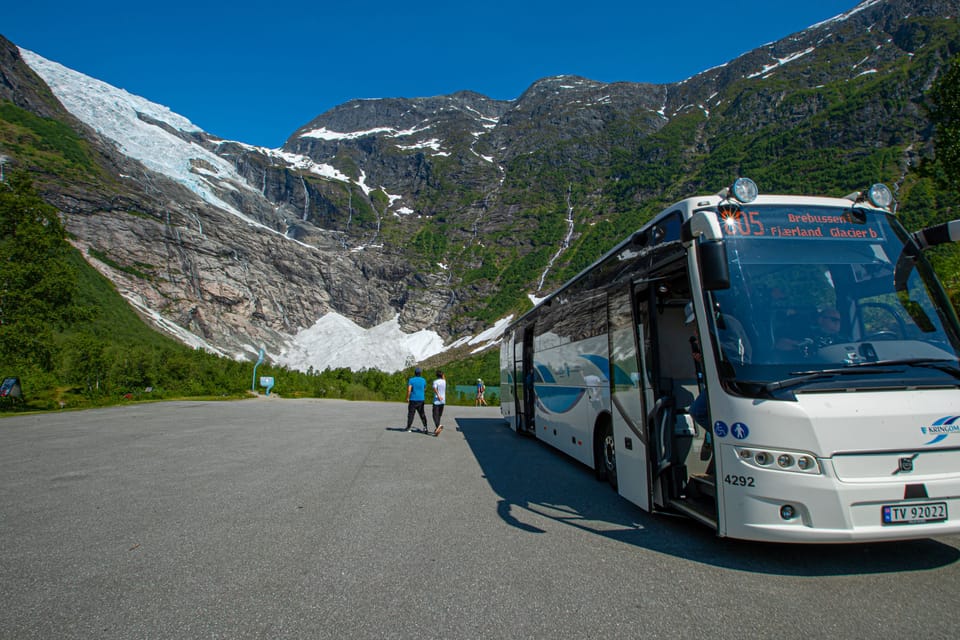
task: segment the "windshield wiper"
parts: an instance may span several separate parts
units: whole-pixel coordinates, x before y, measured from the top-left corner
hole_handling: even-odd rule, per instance
[[[955,361],[951,360],[917,357],[915,358],[892,359],[852,363],[846,366],[849,368],[880,367],[901,366],[916,366],[937,369],[960,379],[960,368]]]
[[[868,364],[888,366],[905,365],[932,368],[949,374],[956,378],[960,379],[960,368],[955,361],[950,360],[923,358],[905,358],[907,359],[887,360],[870,363],[861,363],[853,366],[861,366]]]
[[[775,391],[785,389],[816,380],[848,375],[856,375],[864,373],[863,369],[869,369],[870,374],[902,373],[903,369],[894,367],[903,366],[916,366],[932,368],[942,371],[960,380],[960,367],[948,360],[938,360],[926,358],[907,358],[868,362],[852,363],[842,368],[789,372],[792,377],[780,380],[764,383],[744,380],[738,382],[743,384],[756,385],[764,394],[771,394]]]
[[[829,369],[812,371],[790,372],[791,378],[765,383],[760,386],[762,391],[769,394],[775,391],[799,385],[811,381],[823,378],[830,378],[838,376],[851,375],[858,375],[863,372],[857,369],[865,365],[877,366],[880,363],[863,363],[843,368]],[[885,368],[878,368],[869,372],[878,374],[899,372],[895,369]]]

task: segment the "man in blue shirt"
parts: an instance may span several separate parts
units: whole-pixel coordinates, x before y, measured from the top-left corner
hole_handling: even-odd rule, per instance
[[[408,380],[407,396],[408,408],[406,431],[410,433],[415,413],[418,413],[422,422],[424,433],[429,433],[427,420],[424,407],[427,382],[421,375],[421,370],[418,366],[414,372],[414,376]]]

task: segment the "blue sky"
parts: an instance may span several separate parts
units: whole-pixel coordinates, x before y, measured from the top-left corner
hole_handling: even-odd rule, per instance
[[[355,98],[442,96],[466,88],[497,99],[515,99],[538,78],[571,73],[604,82],[623,81],[665,83],[678,81],[856,7],[858,0],[809,0],[805,2],[687,0],[650,3],[642,1],[491,0],[475,4],[430,0],[413,2],[297,0],[216,2],[169,0],[164,3],[31,0],[0,5],[0,35],[44,57],[172,109],[213,135],[258,145],[278,148],[298,128],[330,108]]]

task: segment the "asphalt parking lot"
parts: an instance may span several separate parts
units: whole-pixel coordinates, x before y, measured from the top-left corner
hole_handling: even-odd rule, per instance
[[[172,402],[0,419],[0,639],[104,638],[726,638],[885,637],[956,638],[960,630],[952,602],[960,587],[960,537],[892,544],[795,547],[718,540],[706,529],[680,518],[645,514],[593,479],[592,472],[535,441],[514,435],[499,418],[497,407],[448,407],[440,437],[403,432],[404,404],[264,398],[233,402]]]

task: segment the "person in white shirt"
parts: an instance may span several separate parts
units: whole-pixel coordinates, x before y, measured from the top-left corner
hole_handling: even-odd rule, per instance
[[[442,370],[437,370],[435,379],[432,384],[434,396],[432,412],[432,417],[435,427],[434,436],[439,435],[443,428],[441,421],[442,416],[445,405],[446,387],[446,382]]]
[[[477,392],[475,406],[486,406],[487,404],[485,398],[485,386],[482,380],[478,377],[476,387]]]

